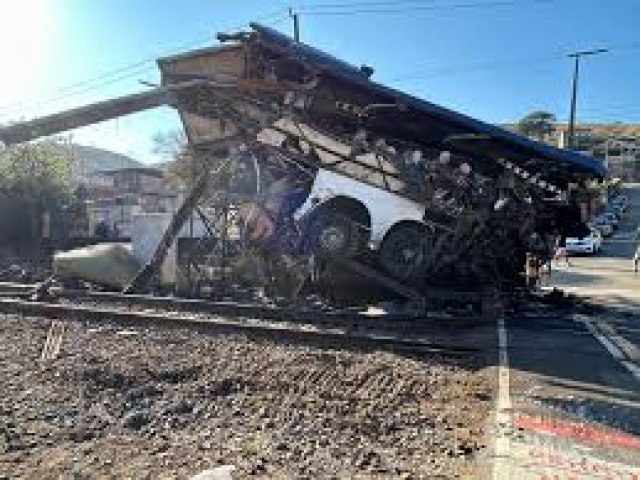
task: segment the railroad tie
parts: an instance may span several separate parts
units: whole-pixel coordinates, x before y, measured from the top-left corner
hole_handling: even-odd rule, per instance
[[[65,323],[60,321],[52,320],[41,355],[41,360],[46,361],[51,361],[56,359],[59,354],[65,329]]]

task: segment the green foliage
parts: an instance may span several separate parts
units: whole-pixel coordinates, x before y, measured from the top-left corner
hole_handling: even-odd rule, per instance
[[[535,111],[525,116],[517,122],[516,127],[517,130],[524,135],[536,138],[540,140],[544,139],[545,136],[553,132],[555,128],[556,118],[554,114],[543,111]]]
[[[39,238],[41,231],[43,214],[46,212],[51,216],[52,224],[63,215],[64,209],[69,205],[73,198],[70,158],[66,148],[52,141],[45,141],[37,143],[20,145],[0,150],[0,242],[22,242]]]

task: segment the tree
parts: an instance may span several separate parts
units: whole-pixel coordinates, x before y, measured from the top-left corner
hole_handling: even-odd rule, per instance
[[[202,173],[215,171],[228,158],[227,154],[221,155],[206,149],[195,147],[189,144],[183,131],[172,130],[170,131],[156,133],[154,137],[154,151],[168,159],[166,169],[166,175],[171,185],[187,191],[196,184]],[[246,149],[244,154],[236,152],[234,160],[230,166],[221,170],[217,175],[222,178],[220,185],[224,185],[226,191],[242,195],[255,195],[257,182],[273,180],[265,169],[260,175],[255,167],[257,159]]]
[[[73,188],[69,153],[64,146],[54,141],[49,140],[36,143],[20,145],[0,149],[0,226],[0,242],[21,246],[30,245],[35,246],[41,236],[43,215],[48,214],[52,224],[63,215],[65,210],[73,200]]]
[[[189,147],[185,134],[182,130],[172,130],[164,132],[159,132],[154,135],[154,152],[163,155],[167,160],[168,164],[166,170],[169,181],[176,186],[181,187],[188,187],[192,185],[195,180],[205,167],[202,162],[198,160]]]
[[[554,114],[544,111],[535,111],[528,114],[519,120],[516,125],[516,130],[527,136],[533,137],[539,140],[543,140],[548,135],[555,131],[556,118]]]

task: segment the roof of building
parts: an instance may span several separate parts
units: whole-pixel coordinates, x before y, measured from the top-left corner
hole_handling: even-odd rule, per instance
[[[454,139],[459,150],[467,150],[470,155],[476,153],[482,156],[495,158],[503,155],[515,163],[528,164],[532,158],[543,161],[549,167],[548,162],[553,162],[554,177],[571,177],[577,172],[590,176],[603,177],[607,169],[599,159],[567,150],[562,150],[457,112],[372,81],[367,72],[306,44],[299,42],[268,27],[252,22],[251,26],[257,33],[259,42],[289,57],[310,65],[323,73],[360,86],[388,98],[392,101],[405,105],[421,117],[421,121],[434,126],[442,134],[443,144],[449,139]]]

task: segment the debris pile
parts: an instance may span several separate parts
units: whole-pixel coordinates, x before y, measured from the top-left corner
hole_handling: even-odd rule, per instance
[[[233,232],[242,242],[241,252],[250,251],[262,260],[253,275],[262,283],[289,276],[296,285],[316,277],[326,263],[366,259],[380,274],[418,289],[443,283],[506,287],[522,282],[527,251],[534,253],[541,263],[550,257],[556,236],[570,236],[582,228],[578,203],[586,180],[604,175],[602,162],[567,150],[561,151],[373,82],[371,68],[357,68],[263,26],[252,24],[252,31],[218,35],[225,44],[158,60],[163,86],[153,91],[112,100],[0,129],[0,140],[14,143],[167,103],[178,109],[189,141],[189,154],[205,166],[157,246],[156,252],[126,291],[146,290],[187,219],[195,212],[206,221],[205,205],[212,213],[207,225],[215,244],[200,260],[187,262],[211,267],[197,269],[199,275],[226,276],[229,239]]]

